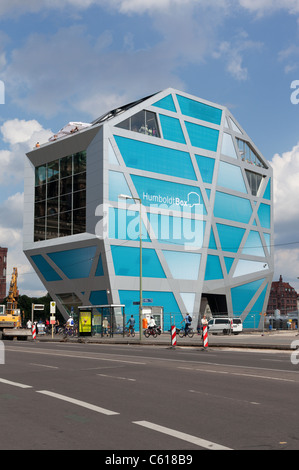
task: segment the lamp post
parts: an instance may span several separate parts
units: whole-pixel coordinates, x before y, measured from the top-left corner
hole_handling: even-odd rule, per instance
[[[139,289],[140,293],[139,312],[139,333],[140,341],[142,338],[142,306],[143,302],[142,283],[142,202],[140,198],[127,195],[123,194],[121,194],[117,197],[124,199],[132,199],[139,202],[140,208],[140,220],[139,225],[140,257],[140,272]]]

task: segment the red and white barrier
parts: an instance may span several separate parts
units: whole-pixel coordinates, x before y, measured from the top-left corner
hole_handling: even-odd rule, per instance
[[[33,323],[32,328],[32,335],[33,339],[36,339],[36,327]]]
[[[175,347],[177,343],[176,336],[176,326],[172,326],[171,329],[171,335],[172,343],[172,347]]]
[[[203,326],[203,344],[204,348],[208,347],[208,328],[207,326]]]

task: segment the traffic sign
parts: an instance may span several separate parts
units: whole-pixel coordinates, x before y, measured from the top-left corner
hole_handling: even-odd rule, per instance
[[[51,314],[55,314],[56,312],[56,303],[55,301],[51,301],[50,304],[50,312]]]
[[[33,304],[33,309],[36,310],[44,310],[44,305],[42,304]]]

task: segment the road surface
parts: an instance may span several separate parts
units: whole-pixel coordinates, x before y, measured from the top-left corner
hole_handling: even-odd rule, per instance
[[[205,351],[200,348],[178,348],[174,350],[165,346],[113,345],[57,343],[30,343],[10,342],[5,344],[5,364],[0,365],[0,390],[1,426],[5,431],[6,438],[0,441],[0,449],[96,449],[114,453],[118,450],[181,451],[186,455],[190,451],[209,449],[214,450],[299,449],[299,422],[298,415],[299,367],[292,358],[291,352],[267,352],[212,349]]]

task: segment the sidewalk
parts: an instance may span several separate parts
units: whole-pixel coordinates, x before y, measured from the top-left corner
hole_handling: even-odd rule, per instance
[[[244,332],[238,335],[209,335],[208,340],[208,347],[244,348],[282,350],[290,350],[299,347],[299,335],[297,331],[279,330],[280,331],[262,332]],[[164,333],[155,338],[144,338],[140,341],[138,333],[135,337],[124,337],[120,335],[114,335],[114,337],[101,337],[100,335],[75,337],[74,338],[68,337],[65,340],[63,336],[55,335],[52,340],[51,335],[37,335],[36,340],[29,341],[56,342],[60,342],[94,344],[111,344],[154,345],[159,346],[172,347],[171,340],[171,335],[168,333]],[[196,334],[193,338],[182,338],[176,337],[177,347],[203,347],[201,336]],[[298,342],[292,345],[293,342]]]

